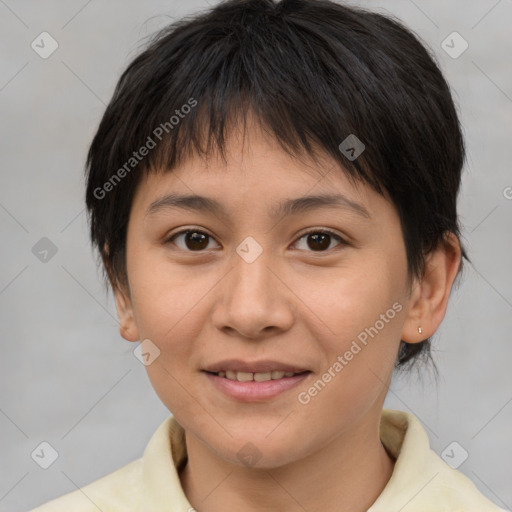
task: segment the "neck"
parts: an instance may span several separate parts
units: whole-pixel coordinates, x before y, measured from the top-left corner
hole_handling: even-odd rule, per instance
[[[228,509],[250,512],[265,510],[293,512],[333,512],[341,510],[353,512],[362,512],[367,510],[379,496],[389,480],[393,471],[394,462],[380,442],[379,429],[375,427],[375,417],[360,425],[330,441],[320,450],[304,458],[282,466],[268,469],[248,468],[230,463],[210,451],[206,445],[187,431],[186,439],[188,462],[180,474],[182,486],[191,505],[199,512],[223,512]]]

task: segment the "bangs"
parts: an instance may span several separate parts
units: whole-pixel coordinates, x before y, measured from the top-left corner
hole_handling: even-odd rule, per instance
[[[325,153],[336,161],[349,177],[367,182],[378,191],[382,192],[381,181],[372,170],[381,164],[375,156],[379,146],[374,133],[382,123],[380,109],[371,98],[381,97],[383,86],[373,91],[367,89],[377,82],[374,73],[362,64],[351,44],[345,45],[328,33],[320,34],[307,27],[310,22],[269,17],[266,23],[261,23],[262,15],[251,18],[250,8],[241,21],[228,29],[213,26],[198,38],[193,23],[185,26],[182,21],[173,24],[155,36],[149,49],[134,60],[121,77],[110,106],[110,116],[123,121],[117,123],[117,133],[106,135],[114,142],[107,167],[114,173],[120,165],[131,161],[130,169],[138,168],[135,173],[172,170],[194,153],[207,157],[218,151],[225,161],[226,142],[232,128],[242,128],[245,134],[249,115],[292,156],[306,154],[314,159]],[[349,160],[338,147],[349,135],[355,135],[365,144],[366,150],[357,159]],[[132,152],[148,147],[147,155],[135,163]],[[183,54],[183,48],[187,48],[188,57]]]

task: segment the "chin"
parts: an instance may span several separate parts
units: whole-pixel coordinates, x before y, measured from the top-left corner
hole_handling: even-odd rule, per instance
[[[220,446],[212,447],[216,453],[226,461],[231,464],[250,469],[274,469],[291,463],[295,461],[300,457],[296,447],[301,444],[299,439],[293,443],[289,436],[286,440],[277,436],[272,441],[264,436],[251,436],[247,434],[235,440],[230,440],[229,446]]]

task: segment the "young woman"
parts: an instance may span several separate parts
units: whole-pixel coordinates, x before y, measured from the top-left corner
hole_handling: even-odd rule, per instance
[[[172,414],[156,431],[141,458],[85,487],[42,506],[36,511],[261,511],[356,512],[499,511],[465,475],[453,469],[431,450],[422,424],[410,413],[382,409],[394,368],[412,364],[429,353],[429,339],[439,327],[465,253],[460,242],[456,204],[465,150],[457,115],[447,83],[426,49],[408,29],[389,17],[325,0],[232,0],[169,26],[131,63],[121,77],[90,148],[87,165],[87,205],[90,216],[92,242],[99,251],[108,281],[114,291],[123,338],[141,344],[141,356],[155,391]]]

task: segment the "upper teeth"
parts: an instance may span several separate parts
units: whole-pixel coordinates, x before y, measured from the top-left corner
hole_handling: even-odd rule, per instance
[[[221,377],[225,377],[231,380],[235,380],[243,382],[254,381],[260,382],[264,381],[280,379],[284,377],[290,377],[296,374],[293,372],[288,372],[276,370],[269,372],[259,373],[243,372],[239,372],[227,370],[228,371],[220,371],[216,374]]]

